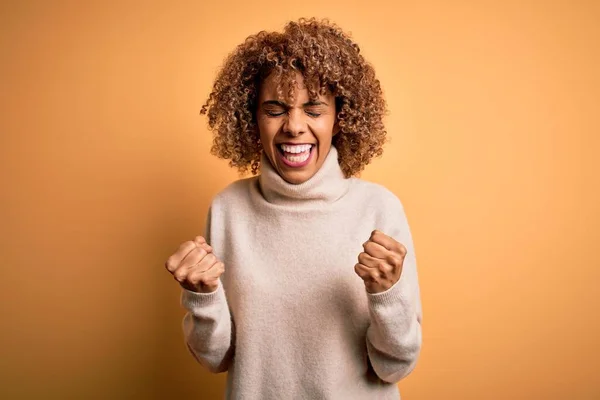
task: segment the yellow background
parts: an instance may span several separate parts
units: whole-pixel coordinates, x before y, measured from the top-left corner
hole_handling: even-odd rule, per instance
[[[0,212],[1,312],[0,399],[217,399],[223,391],[225,377],[207,374],[185,350],[180,327],[179,289],[162,264],[181,242],[201,233],[210,197],[239,176],[222,161],[208,155],[211,138],[199,111],[224,56],[248,35],[262,29],[281,29],[286,21],[303,16],[329,17],[354,36],[380,77],[391,110],[386,122],[392,140],[383,157],[369,166],[363,178],[384,184],[402,198],[412,227],[419,263],[424,312],[424,347],[416,371],[400,385],[405,400],[470,399],[600,399],[599,239],[600,63],[600,4],[592,1],[306,1],[298,2],[3,1],[0,6]]]

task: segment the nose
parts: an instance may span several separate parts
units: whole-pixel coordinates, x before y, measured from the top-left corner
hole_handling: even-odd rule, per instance
[[[283,131],[287,134],[293,136],[299,136],[306,132],[307,130],[306,122],[303,116],[303,112],[301,110],[293,109],[289,110],[288,114],[283,126]]]

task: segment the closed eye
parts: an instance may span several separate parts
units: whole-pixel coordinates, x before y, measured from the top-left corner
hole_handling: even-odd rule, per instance
[[[277,100],[269,100],[262,103],[262,106],[265,114],[270,117],[277,117],[282,115],[286,113],[289,108],[287,104]]]
[[[285,111],[281,111],[265,110],[265,112],[268,116],[273,117],[281,116],[281,115],[285,114]]]
[[[308,103],[309,104],[305,104],[305,108],[304,109],[306,114],[312,117],[319,117],[321,114],[322,116],[323,108],[320,103],[316,104]]]

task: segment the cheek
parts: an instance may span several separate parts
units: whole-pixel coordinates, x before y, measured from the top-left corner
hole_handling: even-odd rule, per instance
[[[271,142],[275,136],[278,130],[278,128],[274,122],[275,121],[263,120],[259,120],[258,123],[259,135],[263,144]]]
[[[313,131],[316,135],[320,142],[321,141],[330,142],[333,135],[334,121],[333,117],[332,118],[324,119],[317,121],[313,126]]]

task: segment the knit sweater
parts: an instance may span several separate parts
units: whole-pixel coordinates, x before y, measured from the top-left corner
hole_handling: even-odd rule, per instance
[[[188,311],[183,320],[184,337],[189,350],[200,363],[213,372],[228,371],[225,399],[267,400],[272,399],[399,399],[397,382],[411,372],[415,365],[421,348],[421,305],[413,242],[402,204],[396,196],[382,186],[355,178],[344,179],[336,149],[332,147],[322,166],[312,178],[301,184],[289,184],[280,177],[267,159],[263,157],[260,176],[235,181],[213,199],[208,215],[206,235],[214,253],[226,265],[217,290],[211,293],[197,293],[182,289],[181,303]],[[385,292],[367,293],[363,280],[353,271],[357,258],[375,228],[403,243],[407,251],[400,280]]]

